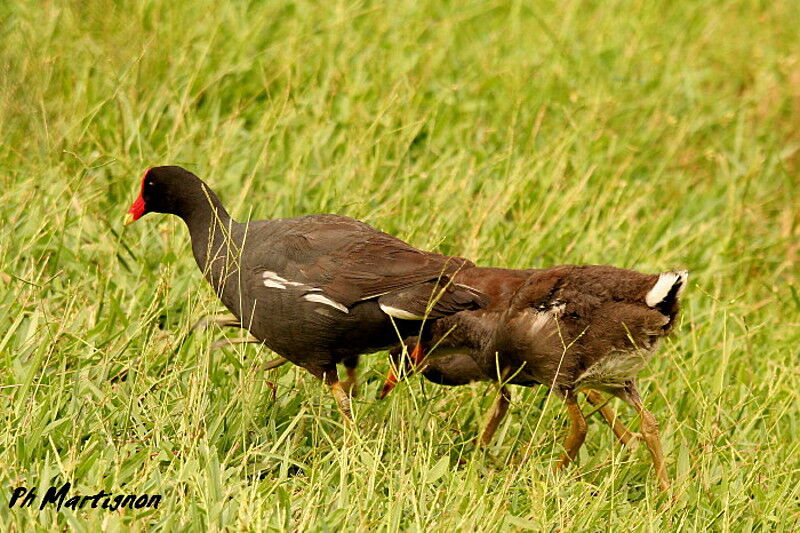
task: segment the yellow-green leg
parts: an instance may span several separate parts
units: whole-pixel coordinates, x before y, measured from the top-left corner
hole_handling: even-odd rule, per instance
[[[563,468],[576,459],[580,448],[585,440],[587,429],[587,423],[577,403],[577,399],[574,391],[569,390],[566,394],[564,399],[568,412],[571,424],[567,435],[564,442],[564,452],[553,470],[557,470]]]

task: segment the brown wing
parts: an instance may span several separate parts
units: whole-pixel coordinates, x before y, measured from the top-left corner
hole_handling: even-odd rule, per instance
[[[534,273],[518,291],[513,298],[512,305],[516,310],[530,307],[543,310],[563,304],[567,304],[567,312],[571,312],[570,307],[575,307],[574,312],[580,312],[580,308],[596,307],[603,301],[623,301],[644,303],[646,293],[657,282],[658,276],[640,273],[635,271],[600,265],[563,265]]]
[[[342,298],[355,301],[371,298],[440,278],[446,279],[459,270],[472,265],[469,261],[461,258],[450,257],[418,250],[395,238],[384,234],[377,234],[358,242],[351,242],[319,260],[315,266],[323,277],[329,277],[329,281],[323,288]]]
[[[334,215],[313,215],[281,221],[286,225],[273,233],[272,246],[268,258],[276,258],[272,262],[260,261],[261,265],[278,273],[283,277],[321,290],[321,293],[348,307],[358,302],[417,287],[421,293],[414,293],[414,301],[429,300],[428,295],[437,287],[450,285],[449,278],[462,269],[473,266],[469,260],[419,250],[399,239],[353,219]],[[481,294],[477,291],[453,285],[453,289],[444,290],[440,309],[448,313],[480,306]],[[414,311],[420,310],[415,304]]]

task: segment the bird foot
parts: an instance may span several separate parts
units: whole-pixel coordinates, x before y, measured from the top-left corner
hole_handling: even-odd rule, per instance
[[[340,384],[342,388],[349,396],[354,398],[358,396],[358,385],[356,380],[346,379],[348,380],[341,381]]]

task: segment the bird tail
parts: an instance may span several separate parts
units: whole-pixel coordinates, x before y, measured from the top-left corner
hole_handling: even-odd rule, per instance
[[[668,316],[670,320],[674,319],[678,312],[679,306],[679,299],[686,286],[688,275],[688,271],[684,270],[662,272],[653,286],[647,293],[645,298],[646,304],[650,307],[655,309]]]

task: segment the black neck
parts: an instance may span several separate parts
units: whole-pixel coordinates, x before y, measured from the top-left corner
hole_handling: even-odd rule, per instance
[[[227,279],[238,262],[230,259],[238,258],[238,243],[239,223],[232,219],[214,192],[204,184],[177,214],[186,224],[190,233],[193,253],[198,266],[219,296]]]

